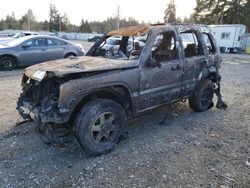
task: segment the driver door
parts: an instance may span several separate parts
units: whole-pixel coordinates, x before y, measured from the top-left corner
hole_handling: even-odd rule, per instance
[[[28,41],[21,45],[19,48],[20,57],[19,57],[21,65],[30,65],[43,62],[48,60],[47,42],[45,38],[36,38]]]
[[[179,44],[177,37],[176,32],[171,30],[157,33],[155,35],[151,40],[153,41],[151,47],[149,60],[151,64],[158,65],[152,67],[145,65],[141,67],[140,74],[141,79],[140,86],[140,98],[138,106],[139,112],[165,104],[170,103],[174,101],[179,99],[181,95],[181,90],[183,67],[183,61],[180,57]]]

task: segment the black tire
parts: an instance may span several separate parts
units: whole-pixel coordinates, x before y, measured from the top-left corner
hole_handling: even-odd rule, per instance
[[[76,54],[72,53],[69,53],[65,55],[65,58],[76,57]]]
[[[197,112],[202,112],[207,110],[213,107],[213,100],[212,102],[214,91],[214,86],[211,80],[205,79],[200,84],[197,91],[194,95],[189,98],[189,104],[190,108]]]
[[[74,123],[74,128],[73,126],[75,137],[76,139],[83,148],[87,150],[90,155],[99,155],[107,153],[113,150],[123,132],[125,128],[127,123],[127,119],[125,111],[121,106],[121,105],[111,100],[107,99],[96,99],[83,106],[76,119]]]
[[[7,56],[3,56],[5,57],[1,57],[0,60],[0,69],[5,71],[9,71],[14,69],[16,66],[16,62],[14,58]]]

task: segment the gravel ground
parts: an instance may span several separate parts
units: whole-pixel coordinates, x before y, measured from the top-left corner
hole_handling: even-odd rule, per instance
[[[151,111],[136,119],[130,121],[127,130],[129,135],[120,141],[116,149],[111,153],[98,157],[90,157],[78,148],[70,134],[67,138],[67,142],[57,147],[45,144],[34,122],[18,123],[22,121],[15,109],[17,98],[21,90],[20,84],[22,69],[11,72],[0,72],[0,187],[217,187],[224,188],[231,187],[250,188],[250,182],[250,62],[250,57],[238,55],[237,56],[225,55],[221,71],[222,77],[222,92],[225,100],[230,107],[226,110],[212,109],[202,113],[196,113],[191,110],[186,103],[182,103],[174,110],[168,113],[169,117],[164,125],[159,124],[167,110],[164,108]]]

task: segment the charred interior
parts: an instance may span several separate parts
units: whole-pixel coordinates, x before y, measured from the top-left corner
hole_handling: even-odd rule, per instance
[[[141,53],[145,45],[145,40],[146,42],[147,35],[143,35],[145,36],[140,37],[140,40],[138,40],[138,37],[130,36],[106,36],[92,52],[88,54],[88,55],[113,59],[121,59],[125,60],[132,59],[139,59]]]

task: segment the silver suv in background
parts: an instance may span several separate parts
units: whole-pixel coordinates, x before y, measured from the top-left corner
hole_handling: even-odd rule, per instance
[[[56,37],[38,35],[36,36],[28,36],[19,38],[7,44],[0,45],[0,70],[11,70],[18,66],[27,66],[39,63],[46,61],[59,59],[66,58],[72,56],[84,56],[85,52],[81,44],[76,44],[66,40],[61,39]]]

